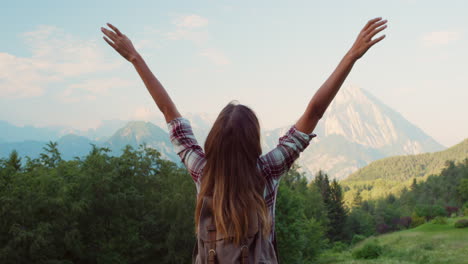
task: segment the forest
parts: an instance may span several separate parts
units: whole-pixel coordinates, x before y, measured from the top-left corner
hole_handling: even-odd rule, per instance
[[[0,159],[0,263],[190,263],[192,250],[195,242],[193,217],[195,202],[195,187],[185,168],[161,158],[157,150],[141,145],[137,150],[127,145],[120,156],[111,156],[108,149],[94,146],[86,156],[67,161],[62,159],[55,142],[49,142],[39,157],[20,159],[16,151],[11,152],[8,158]],[[446,161],[444,169],[437,175],[430,175],[424,182],[416,179],[398,195],[390,195],[374,200],[363,200],[360,194],[367,186],[356,185],[351,203],[344,202],[344,187],[338,181],[332,180],[325,172],[319,171],[310,183],[295,165],[282,179],[279,188],[276,209],[276,229],[281,263],[313,263],[326,251],[340,251],[370,236],[416,227],[426,222],[457,216],[468,215],[468,158],[460,162]]]
[[[412,155],[393,156],[375,161],[360,169],[350,175],[344,180],[340,182],[345,191],[345,200],[347,205],[351,206],[355,196],[359,193],[363,200],[373,200],[390,195],[400,195],[408,190],[414,181],[421,182],[425,182],[432,175],[440,175],[444,168],[449,167],[448,160],[458,164],[468,157],[468,139],[462,140],[462,142],[442,151]]]

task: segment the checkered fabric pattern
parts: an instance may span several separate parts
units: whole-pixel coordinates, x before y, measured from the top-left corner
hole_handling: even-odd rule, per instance
[[[264,155],[260,156],[257,163],[257,167],[266,180],[266,184],[264,194],[266,205],[272,217],[272,231],[270,237],[270,242],[275,239],[274,225],[276,197],[280,178],[287,172],[303,150],[308,146],[312,138],[316,137],[316,134],[308,134],[300,131],[293,125],[283,136],[279,138],[279,143],[275,148]],[[189,172],[196,185],[197,193],[199,192],[203,169],[206,163],[205,153],[202,148],[198,143],[194,135],[189,121],[186,118],[180,117],[173,120],[168,123],[169,135],[175,151],[179,156]]]

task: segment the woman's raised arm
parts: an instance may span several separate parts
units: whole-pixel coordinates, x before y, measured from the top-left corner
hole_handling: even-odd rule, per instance
[[[368,49],[383,39],[386,35],[383,35],[375,39],[372,39],[375,35],[383,30],[387,27],[387,20],[382,20],[382,18],[376,18],[369,21],[361,31],[356,40],[351,48],[346,54],[332,74],[319,89],[315,94],[309,103],[304,113],[296,123],[296,127],[299,131],[310,134],[314,129],[338,91],[351,70],[355,62],[365,54]]]
[[[106,42],[117,51],[120,55],[133,64],[159,109],[163,114],[167,123],[174,119],[181,116],[172,100],[162,85],[151,71],[141,56],[136,50],[128,37],[120,32],[116,27],[108,23],[107,25],[113,30],[111,30],[101,27],[101,31],[106,35],[103,37]]]

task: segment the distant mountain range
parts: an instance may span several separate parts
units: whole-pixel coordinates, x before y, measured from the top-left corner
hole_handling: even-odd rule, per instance
[[[342,179],[375,160],[396,155],[415,154],[442,150],[444,147],[407,120],[398,113],[382,103],[368,92],[356,87],[344,87],[330,106],[314,132],[318,135],[302,155],[298,162],[304,172],[309,176],[321,169],[326,171],[332,178]],[[57,141],[60,150],[64,159],[71,159],[76,156],[85,156],[91,148],[90,143],[111,148],[113,154],[117,156],[126,144],[136,147],[145,142],[149,146],[156,148],[165,158],[179,162],[171,146],[167,132],[167,126],[164,120],[160,119],[153,122],[113,120],[103,121],[98,128],[81,131],[72,128],[62,127],[55,127],[37,128],[29,126],[23,127],[14,126],[4,121],[0,121],[0,157],[6,157],[15,148],[21,156],[37,157],[48,140]],[[204,114],[190,114],[185,116],[190,120],[196,136],[202,146],[215,117]],[[275,147],[278,142],[278,138],[286,132],[290,126],[262,132],[262,145],[265,153]]]
[[[31,126],[27,126],[19,127],[11,124],[5,121],[0,120],[0,143],[5,142],[18,142],[27,140],[42,141],[53,140],[57,140],[60,136],[65,135],[60,132],[66,129],[66,127],[52,126],[41,128]]]
[[[8,142],[11,143],[31,140],[36,141],[57,141],[63,136],[71,134],[81,136],[83,136],[95,141],[104,141],[119,129],[126,125],[130,121],[122,120],[103,120],[97,128],[91,129],[84,131],[69,127],[63,126],[49,126],[45,127],[23,126],[17,126],[5,121],[0,120],[0,143],[4,143]]]

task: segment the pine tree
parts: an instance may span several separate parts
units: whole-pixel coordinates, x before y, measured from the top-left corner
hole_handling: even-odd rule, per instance
[[[329,222],[329,226],[327,232],[327,236],[330,240],[335,241],[340,240],[344,238],[344,226],[346,221],[347,211],[344,206],[343,193],[342,189],[338,182],[334,179],[331,184],[329,180],[328,175],[321,171],[319,171],[314,180],[314,184],[318,187],[322,196],[324,204],[327,209]]]
[[[10,153],[9,158],[6,163],[17,171],[21,170],[21,159],[18,155],[17,151],[15,150],[14,150]]]
[[[62,161],[60,152],[58,150],[58,144],[59,143],[50,141],[43,149],[46,153],[41,153],[40,156],[41,161],[49,168],[53,168],[57,167],[58,163]]]
[[[353,199],[352,203],[352,207],[357,207],[361,206],[361,205],[363,201],[361,194],[361,191],[357,191],[354,196]]]
[[[416,178],[413,178],[413,181],[410,187],[411,191],[415,191],[417,188],[417,182]]]
[[[325,204],[326,205],[330,204],[330,188],[329,179],[327,174],[320,170],[317,174],[314,180],[314,184],[316,185],[320,192],[322,196],[323,200]]]
[[[329,206],[329,210],[330,228],[328,232],[329,238],[333,241],[343,240],[345,238],[344,229],[346,221],[347,215],[347,211],[344,205],[342,189],[338,182],[334,179],[330,186],[330,198],[331,198]]]

